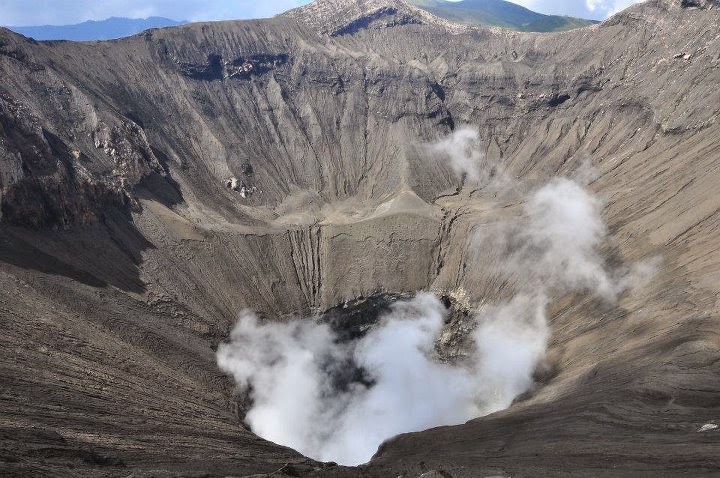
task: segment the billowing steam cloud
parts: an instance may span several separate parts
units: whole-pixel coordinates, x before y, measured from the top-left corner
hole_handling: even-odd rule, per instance
[[[481,164],[483,156],[479,147],[479,135],[477,131],[469,127],[464,127],[458,129],[446,138],[430,145],[429,148],[432,153],[439,155],[445,155],[449,159],[449,163],[454,171],[461,179],[476,183],[482,179],[481,168]]]
[[[468,126],[459,128],[445,138],[430,144],[426,145],[427,152],[436,160],[447,162],[460,180],[462,184],[477,187],[481,186],[487,190],[506,193],[514,191],[515,187],[514,181],[499,165],[487,160],[482,152],[480,137],[477,130]]]
[[[550,295],[580,289],[611,301],[635,280],[631,275],[608,272],[597,250],[607,236],[599,201],[579,184],[567,179],[554,179],[526,199],[524,216],[498,225],[480,239],[477,248],[497,248],[501,253],[505,272],[516,287],[511,300],[482,307],[474,312],[472,342],[467,358],[452,364],[439,361],[435,346],[443,330],[447,311],[438,299],[427,293],[419,293],[414,299],[397,303],[365,337],[342,343],[328,325],[310,320],[263,324],[250,312],[244,312],[231,336],[231,341],[218,348],[219,368],[233,376],[240,389],[249,394],[253,404],[245,419],[255,433],[274,442],[291,447],[312,458],[354,466],[368,461],[383,441],[403,432],[419,431],[436,426],[456,424],[506,408],[519,395],[534,387],[533,374],[544,357],[549,333],[545,312]],[[459,174],[479,179],[479,170],[472,167],[478,157],[471,144],[477,140],[476,134],[462,131],[442,146]]]
[[[528,276],[537,282],[533,287],[540,286],[568,290],[587,289],[608,300],[613,300],[619,291],[606,271],[602,260],[597,250],[606,237],[606,228],[601,216],[601,202],[575,182],[558,177],[536,192],[526,204],[526,219],[508,226],[512,229],[504,232],[503,239],[512,250],[506,267],[518,271],[525,271]]]
[[[508,406],[513,398],[531,385],[531,374],[544,349],[545,332],[538,333],[510,316],[515,309],[528,306],[522,300],[486,314],[487,323],[479,329],[476,356],[467,364],[456,366],[441,363],[434,358],[434,346],[443,328],[446,311],[439,299],[423,292],[412,300],[396,303],[391,312],[368,334],[354,343],[339,344],[327,325],[306,321],[295,321],[288,324],[260,324],[253,314],[246,313],[231,334],[231,343],[222,345],[217,354],[220,368],[232,375],[240,387],[251,388],[254,405],[245,419],[255,433],[271,441],[289,446],[315,459],[353,465],[367,462],[383,441],[400,433],[423,430],[434,426],[457,424]],[[364,371],[366,378],[338,386],[349,366]],[[541,307],[536,308],[538,323],[533,326],[543,326]]]

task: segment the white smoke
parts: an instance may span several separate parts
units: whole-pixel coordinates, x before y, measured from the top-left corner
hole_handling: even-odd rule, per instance
[[[421,292],[413,300],[396,303],[372,330],[359,340],[341,343],[328,325],[307,319],[283,323],[261,323],[251,312],[245,312],[231,334],[231,341],[218,347],[219,368],[233,376],[240,389],[250,394],[252,406],[245,419],[255,433],[271,441],[291,447],[314,459],[356,466],[369,460],[382,442],[398,434],[444,425],[453,425],[509,407],[518,396],[534,388],[533,374],[543,360],[550,333],[545,312],[550,296],[571,291],[586,291],[608,301],[650,274],[651,266],[643,266],[634,271],[609,271],[598,251],[608,235],[601,216],[602,203],[579,184],[568,179],[554,179],[525,199],[524,216],[498,224],[474,245],[478,248],[496,248],[514,290],[511,300],[481,307],[474,313],[469,356],[453,364],[440,362],[435,347],[443,331],[447,312],[437,297]],[[444,151],[458,151],[453,163],[457,170],[471,178],[475,154],[466,149],[478,136],[465,132],[442,147]]]
[[[459,424],[479,413],[477,401],[479,378],[469,369],[442,364],[433,359],[434,344],[444,324],[445,309],[438,299],[428,294],[420,294],[411,301],[397,303],[376,328],[355,343],[339,344],[327,325],[308,321],[296,321],[286,324],[269,323],[261,325],[255,316],[245,313],[231,334],[231,342],[220,346],[217,357],[220,368],[234,377],[239,387],[250,391],[254,405],[245,418],[253,431],[264,438],[293,448],[315,459],[353,465],[368,461],[383,441],[402,432],[416,431],[442,424]],[[364,370],[368,379],[350,382],[346,387],[338,388],[337,379],[348,366]]]
[[[606,238],[607,231],[601,216],[601,202],[578,184],[567,179],[558,177],[534,193],[525,206],[527,217],[516,224],[506,241],[511,242],[514,249],[507,266],[517,271],[529,271],[533,278],[544,286],[567,290],[588,289],[608,300],[613,300],[618,291],[607,271],[597,249]]]
[[[532,386],[532,374],[544,351],[547,334],[544,317],[544,302],[523,295],[506,304],[482,311],[477,319],[482,322],[475,334],[475,352],[466,363],[451,365],[439,362],[435,356],[435,344],[443,330],[446,310],[438,298],[422,292],[410,301],[398,302],[373,330],[354,343],[340,344],[328,326],[311,321],[260,324],[254,315],[246,312],[233,330],[230,343],[222,344],[217,352],[220,369],[232,375],[240,388],[251,392],[253,405],[245,420],[256,434],[271,441],[291,447],[312,458],[349,465],[357,465],[368,461],[383,441],[400,433],[424,430],[438,425],[454,425],[508,407],[515,397]],[[349,365],[364,370],[367,378],[339,388],[337,379]]]
[[[517,186],[516,181],[496,162],[488,160],[482,150],[482,146],[478,131],[472,127],[466,126],[458,129],[446,137],[426,145],[426,150],[432,157],[432,161],[440,161],[448,163],[463,186],[482,187],[486,191],[506,194],[514,192]]]
[[[484,155],[481,153],[479,135],[477,131],[469,127],[464,127],[458,129],[444,139],[438,141],[428,146],[431,153],[438,155],[446,156],[452,169],[460,178],[469,182],[476,183],[482,180],[481,167]]]
[[[544,356],[549,335],[549,331],[545,315],[547,299],[543,292],[532,294],[518,294],[509,302],[486,307],[477,314],[476,319],[480,324],[473,334],[476,350],[476,358],[477,375],[482,378],[483,415],[507,408],[517,396],[531,389],[534,385],[533,374]]]
[[[608,268],[599,249],[607,240],[608,230],[602,218],[602,202],[576,181],[565,178],[554,178],[532,194],[525,204],[525,216],[516,221],[508,221],[499,225],[492,241],[485,239],[495,247],[505,250],[504,272],[524,278],[522,288],[527,293],[531,291],[557,292],[572,291],[586,291],[609,302],[615,301],[618,295],[627,290],[643,286],[653,276],[658,260],[652,259],[614,270]]]
[[[253,406],[245,418],[255,433],[271,441],[291,447],[309,455],[320,449],[325,441],[328,430],[323,430],[323,424],[332,422],[334,411],[322,397],[331,396],[337,399],[337,407],[342,407],[343,396],[333,389],[331,369],[325,369],[324,365],[342,364],[342,358],[346,351],[335,345],[333,335],[328,326],[306,321],[295,321],[288,323],[259,324],[257,317],[249,311],[245,311],[231,334],[231,343],[221,345],[218,350],[218,363],[221,369],[231,374],[241,390],[251,390]]]

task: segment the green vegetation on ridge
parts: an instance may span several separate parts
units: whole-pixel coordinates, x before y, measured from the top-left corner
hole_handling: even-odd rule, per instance
[[[538,13],[516,4],[502,0],[466,0],[455,2],[444,0],[409,0],[414,4],[440,17],[456,22],[501,27],[521,31],[544,32],[561,31],[584,27],[598,22],[595,21],[566,16],[546,15]]]

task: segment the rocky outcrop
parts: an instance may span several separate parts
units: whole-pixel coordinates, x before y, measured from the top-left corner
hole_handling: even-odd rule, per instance
[[[0,98],[0,123],[4,136],[0,149],[3,159],[0,165],[0,219],[5,224],[36,228],[57,227],[64,228],[98,221],[105,212],[113,208],[128,212],[133,199],[123,187],[127,184],[128,174],[137,181],[141,175],[136,171],[127,171],[137,165],[112,148],[112,154],[118,158],[117,176],[114,181],[103,182],[92,177],[82,164],[84,158],[79,151],[73,150],[56,135],[41,126],[40,119],[27,113],[22,105],[5,96]]]
[[[180,64],[179,67],[183,74],[193,79],[211,81],[216,80],[233,79],[243,79],[247,80],[253,76],[266,74],[281,65],[288,61],[288,56],[283,54],[279,55],[254,55],[248,58],[242,57],[238,57],[231,61],[226,61],[220,55],[210,54],[208,58],[207,64],[202,65],[186,64]]]
[[[9,77],[18,80],[25,77],[32,78],[31,94],[21,94],[13,80],[0,89],[0,157],[0,200],[1,220],[4,224],[40,228],[63,228],[99,222],[107,211],[114,210],[127,214],[136,202],[131,191],[147,176],[153,173],[163,176],[165,172],[151,149],[143,130],[130,119],[111,114],[106,123],[90,104],[91,98],[41,62],[43,57],[42,50],[31,51],[40,45],[7,32],[2,39],[6,53],[3,65]]]
[[[680,6],[684,8],[697,8],[706,9],[704,8],[710,9],[714,7],[719,6],[717,0],[681,0]]]
[[[382,29],[405,25],[418,24],[439,26],[450,31],[467,31],[469,27],[453,23],[435,16],[403,0],[320,0],[285,14],[286,17],[296,19],[323,34],[337,36],[354,33],[361,30],[373,30]]]

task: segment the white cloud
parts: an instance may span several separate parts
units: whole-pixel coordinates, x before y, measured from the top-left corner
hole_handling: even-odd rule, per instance
[[[605,19],[609,16],[626,8],[635,3],[639,3],[642,0],[534,0],[511,0],[515,3],[538,12],[546,14],[565,15],[601,20]]]
[[[586,0],[586,7],[590,12],[603,14],[606,17],[614,14],[630,6],[635,3],[639,3],[638,0]]]

